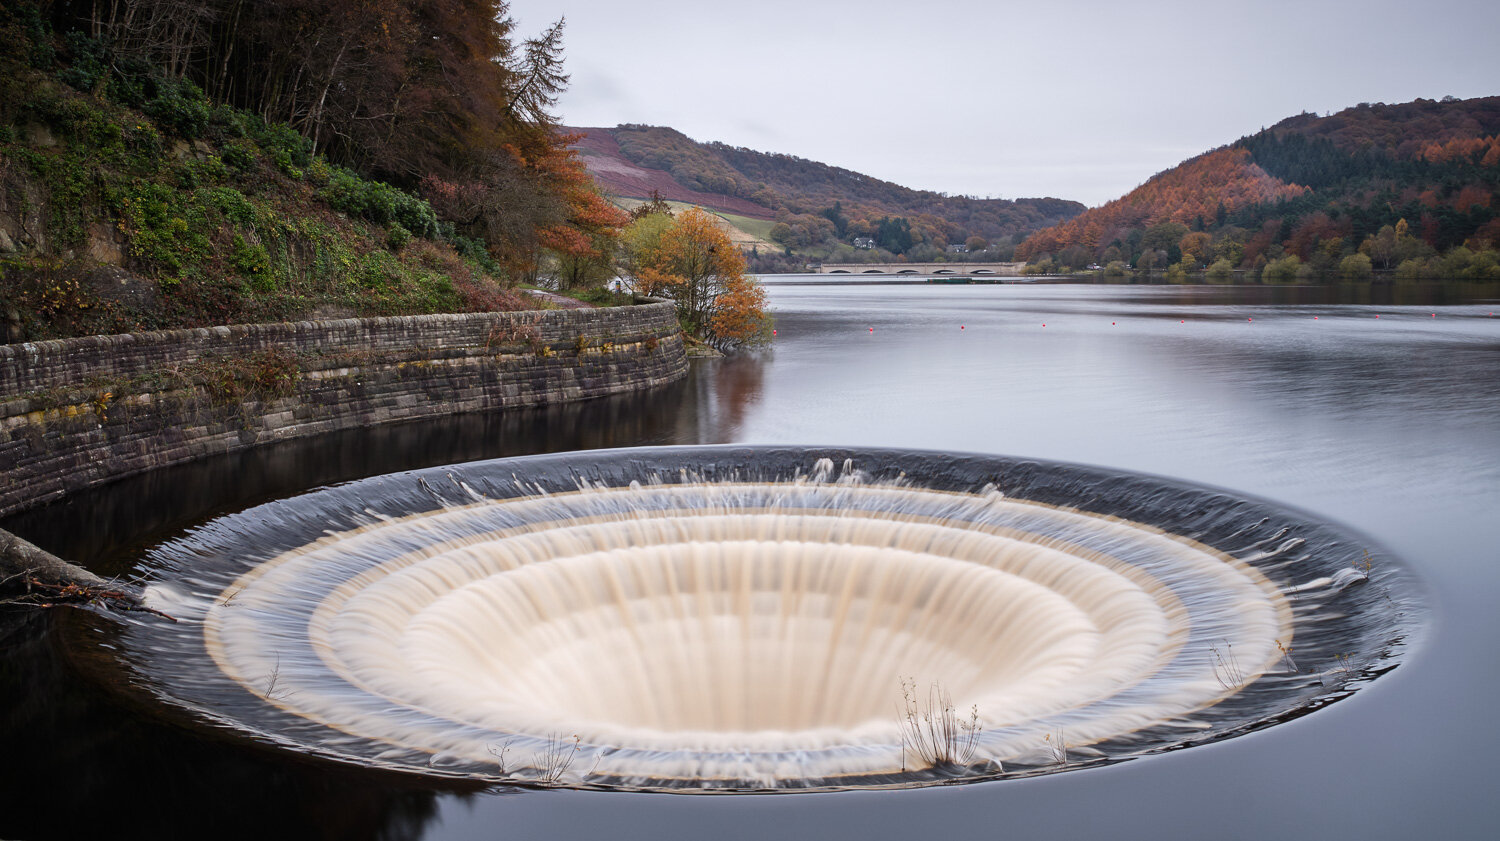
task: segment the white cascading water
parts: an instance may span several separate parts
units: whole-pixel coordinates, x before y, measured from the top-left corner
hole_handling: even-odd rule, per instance
[[[453,505],[330,535],[249,569],[211,599],[176,599],[163,607],[201,623],[207,652],[231,680],[290,715],[329,727],[329,739],[382,746],[381,757],[427,756],[430,767],[499,779],[624,786],[791,787],[802,781],[891,780],[914,767],[907,712],[944,714],[922,705],[933,685],[950,697],[957,719],[978,725],[966,773],[994,773],[1008,763],[1073,752],[1168,722],[1191,729],[1192,717],[1274,670],[1292,645],[1293,612],[1279,588],[1248,562],[1148,525],[1005,497],[991,488],[970,494],[928,490],[898,482],[830,481],[831,464],[822,464],[813,479],[632,484]],[[917,705],[903,700],[903,681],[916,682]]]

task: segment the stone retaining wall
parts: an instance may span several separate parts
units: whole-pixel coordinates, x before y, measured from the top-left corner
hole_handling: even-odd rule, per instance
[[[382,423],[585,399],[665,384],[685,376],[688,367],[672,303],[661,302],[616,308],[402,317],[234,326],[72,339],[0,346],[0,516],[127,475],[269,442]]]

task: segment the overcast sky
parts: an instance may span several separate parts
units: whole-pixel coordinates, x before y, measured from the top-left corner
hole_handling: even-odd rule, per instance
[[[805,157],[912,187],[984,197],[1057,196],[1098,206],[1185,159],[1304,111],[1329,113],[1360,103],[1500,95],[1500,0],[1196,0],[1037,0],[1025,3],[972,0],[754,0],[740,4],[700,0],[511,0],[511,13],[523,38],[565,15],[567,66],[573,80],[559,107],[565,124],[608,127],[627,122],[672,126],[693,138]]]

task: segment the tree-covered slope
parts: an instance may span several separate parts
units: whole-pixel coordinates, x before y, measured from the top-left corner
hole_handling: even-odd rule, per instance
[[[580,267],[600,260],[626,217],[601,199],[546,112],[560,86],[560,21],[539,38],[513,46],[504,1],[385,0],[351,5],[297,0],[266,5],[228,0],[15,0],[0,9],[0,341],[262,320],[519,308],[527,303],[512,287],[547,265],[594,277]]]
[[[839,245],[846,256],[856,240],[868,241],[892,254],[921,257],[943,252],[950,245],[968,245],[971,239],[983,240],[981,247],[1019,239],[1031,231],[1068,219],[1085,209],[1080,203],[1052,198],[1007,200],[967,198],[911,189],[842,168],[787,155],[765,153],[718,143],[700,143],[671,128],[624,124],[612,129],[574,129],[584,136],[576,145],[586,151],[585,162],[603,190],[624,197],[647,198],[646,186],[664,198],[699,203],[720,211],[776,220],[778,241],[787,247],[835,256]],[[882,221],[886,232],[900,229],[903,235],[882,237]],[[1009,258],[1009,251],[990,259]]]
[[[1086,263],[1117,261],[1147,268],[1178,264],[1189,270],[1222,261],[1231,266],[1248,268],[1290,258],[1314,271],[1361,271],[1360,254],[1376,269],[1438,270],[1487,276],[1487,264],[1471,268],[1462,258],[1447,267],[1432,261],[1461,249],[1474,256],[1500,244],[1500,96],[1467,100],[1423,100],[1397,105],[1363,104],[1326,117],[1303,113],[1160,174],[1125,196],[1029,238],[1017,251],[1024,258],[1080,267]]]

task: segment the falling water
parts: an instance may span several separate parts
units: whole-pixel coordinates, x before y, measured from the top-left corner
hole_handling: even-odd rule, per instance
[[[1156,479],[1066,465],[924,453],[763,448],[671,448],[497,460],[370,479],[226,516],[153,553],[151,603],[180,622],[133,621],[123,634],[126,657],[139,682],[161,699],[219,724],[304,751],[368,765],[497,781],[671,790],[760,790],[914,784],[1040,773],[1136,756],[1243,733],[1321,707],[1395,665],[1419,599],[1400,566],[1353,536],[1263,502]],[[972,750],[935,765],[912,748],[931,719]]]

